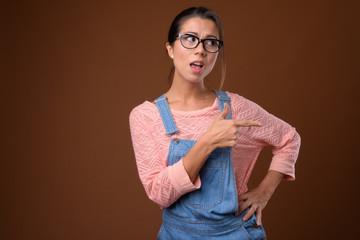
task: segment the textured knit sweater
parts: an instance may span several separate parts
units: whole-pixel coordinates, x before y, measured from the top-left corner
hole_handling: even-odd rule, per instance
[[[197,111],[182,111],[170,109],[179,132],[170,136],[166,135],[162,120],[156,106],[153,102],[146,101],[132,110],[129,117],[132,141],[139,175],[148,197],[162,208],[168,207],[184,194],[202,187],[199,175],[195,181],[191,182],[183,164],[182,159],[171,166],[167,166],[167,156],[171,138],[189,139],[197,141],[206,131],[210,125],[220,113],[217,98],[211,106]],[[300,136],[292,126],[267,112],[257,104],[236,94],[227,92],[231,100],[231,107],[232,119],[239,120],[252,120],[262,122],[262,127],[244,127],[240,130],[236,145],[232,149],[232,158],[238,195],[248,191],[247,183],[259,154],[262,148],[266,146],[272,146],[273,157],[269,169],[283,173],[286,179],[295,180],[295,164],[300,146]]]

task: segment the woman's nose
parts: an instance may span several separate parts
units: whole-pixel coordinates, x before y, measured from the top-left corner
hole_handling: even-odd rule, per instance
[[[204,48],[203,42],[200,42],[196,48],[194,50],[196,54],[206,55],[206,50]]]

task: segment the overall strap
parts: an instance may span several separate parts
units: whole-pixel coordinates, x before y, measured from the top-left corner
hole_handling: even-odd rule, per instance
[[[215,92],[218,96],[218,100],[220,111],[221,112],[222,112],[224,107],[224,103],[227,103],[229,107],[229,112],[226,118],[227,119],[231,119],[231,112],[230,97],[227,95],[228,94],[222,91],[215,91]]]
[[[164,94],[154,101],[157,107],[163,122],[165,128],[166,134],[166,135],[170,135],[175,133],[179,131],[178,130],[176,126],[168,104],[166,99],[165,94]]]

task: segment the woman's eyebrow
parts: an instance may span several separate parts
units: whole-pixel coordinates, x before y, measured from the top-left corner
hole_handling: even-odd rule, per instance
[[[214,35],[210,34],[206,36],[206,38],[213,37],[211,38],[216,38],[217,40],[218,37]],[[187,32],[185,33],[192,34],[198,36],[200,35],[196,32]]]
[[[209,38],[208,37],[216,38],[217,40],[218,37],[214,35],[208,35],[205,37]]]
[[[185,33],[192,34],[198,36],[198,33],[194,32],[187,32]]]

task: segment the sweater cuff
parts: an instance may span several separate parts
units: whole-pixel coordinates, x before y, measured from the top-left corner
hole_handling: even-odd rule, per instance
[[[174,187],[177,192],[181,195],[182,195],[200,188],[201,184],[201,181],[199,175],[195,178],[194,182],[191,182],[191,181],[184,167],[182,159],[179,160],[179,161],[172,165],[168,167],[168,176],[170,180],[170,182]]]
[[[269,170],[272,170],[285,174],[284,179],[285,180],[291,180],[291,181],[295,180],[295,160],[290,159],[285,157],[279,156],[273,156],[270,166]]]

